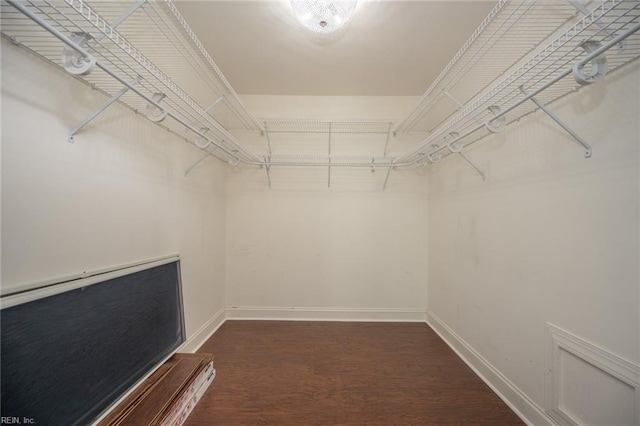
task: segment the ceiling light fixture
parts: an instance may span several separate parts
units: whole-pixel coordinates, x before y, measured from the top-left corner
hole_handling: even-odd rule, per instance
[[[352,16],[356,6],[357,0],[291,0],[291,6],[295,15],[300,22],[306,27],[317,33],[326,34],[333,32],[344,26]]]

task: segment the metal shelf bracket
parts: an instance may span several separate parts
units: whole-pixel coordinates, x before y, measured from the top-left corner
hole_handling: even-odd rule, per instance
[[[525,90],[523,86],[519,86],[520,89],[525,96],[530,96],[529,99],[533,102],[545,113],[561,127],[568,133],[579,143],[584,147],[584,154],[585,158],[590,158],[592,154],[592,149],[590,145],[579,135],[568,126],[562,121],[553,113],[540,101],[534,97],[529,95],[529,93]]]
[[[415,166],[418,168],[423,168],[427,166],[428,164],[428,158],[426,154],[424,153],[420,153],[421,157],[416,161]]]
[[[448,138],[451,141],[447,143],[447,148],[453,153],[460,153],[462,150],[464,146],[461,141],[459,137],[459,133],[457,132],[452,132],[446,137],[445,138],[445,143]]]
[[[392,123],[390,122],[389,121],[388,128],[383,154],[383,156],[385,156],[387,155],[388,145],[392,129]]]
[[[439,150],[440,146],[436,144],[435,144],[431,146],[433,150],[434,151],[428,154],[428,158],[432,163],[436,163],[437,162],[442,158],[442,154]]]
[[[582,61],[577,62],[573,67],[573,75],[575,80],[582,85],[588,85],[602,80],[608,71],[606,54],[601,54],[591,60],[591,71],[587,74],[584,70],[584,65]],[[601,45],[598,41],[588,40],[581,43],[580,46],[589,54],[599,49]]]
[[[452,132],[445,137],[445,141],[450,140],[447,143],[447,147],[451,153],[457,154],[471,167],[482,177],[482,181],[485,182],[486,180],[486,174],[477,166],[466,157],[462,152],[464,146],[462,142],[459,137],[459,132]]]
[[[502,131],[506,128],[506,117],[501,113],[501,109],[498,105],[493,105],[486,108],[493,114],[498,118],[489,119],[485,124],[486,128],[493,133],[498,133]]]
[[[393,163],[389,166],[387,172],[383,186],[383,191],[385,191],[387,186],[391,170],[394,168]]]
[[[270,190],[272,187],[270,176],[270,167],[271,157],[269,156],[265,157],[264,158],[264,165],[266,172],[267,179],[268,181],[268,186]]]
[[[238,157],[237,158],[238,150],[232,150],[231,153],[231,155],[228,160],[228,164],[232,165],[233,166],[238,166],[240,163],[240,161]]]
[[[568,0],[568,3],[578,10],[581,13],[585,16],[589,16],[592,12],[587,9],[579,0]],[[596,19],[594,22],[597,26],[612,38],[616,38],[617,34],[609,29],[609,27],[599,19]],[[626,40],[619,41],[619,51],[621,52],[625,50],[627,45]]]
[[[461,152],[462,151],[456,153],[471,167],[482,177],[482,181],[486,183],[486,174],[478,167],[472,162]]]
[[[164,120],[167,115],[167,111],[162,109],[155,105],[161,102],[166,96],[165,94],[161,93],[155,93],[151,96],[154,103],[148,102],[146,109],[146,115],[149,120],[153,122],[160,122]]]
[[[130,89],[126,86],[114,95],[104,103],[95,111],[88,116],[76,126],[69,131],[68,136],[68,142],[74,143],[74,135],[78,132],[108,108],[108,107],[114,103]],[[130,82],[131,86],[135,86],[141,79],[140,75]]]
[[[206,138],[206,134],[209,130],[210,129],[206,127],[202,127],[201,129],[200,127],[200,134],[196,136],[194,142],[197,147],[202,148],[207,148],[210,144],[211,146],[211,141]],[[213,151],[218,147],[214,147],[212,151]]]
[[[191,166],[185,171],[184,177],[187,177],[191,172],[193,170],[208,157],[209,157],[214,150],[207,150],[207,153],[199,159]]]
[[[448,98],[460,109],[464,108],[464,105],[447,90],[443,88],[442,93]]]
[[[69,46],[65,46],[62,51],[62,63],[66,71],[71,74],[84,76],[90,74],[94,68],[96,63],[95,57],[88,55],[86,56]],[[88,48],[90,41],[94,40],[91,35],[85,32],[75,32],[70,35],[70,40],[79,46],[84,49]]]
[[[264,127],[264,131],[263,131],[266,137],[267,146],[268,148],[268,152],[270,156],[272,155],[272,151],[271,146],[269,132],[268,127],[266,122],[263,122]]]

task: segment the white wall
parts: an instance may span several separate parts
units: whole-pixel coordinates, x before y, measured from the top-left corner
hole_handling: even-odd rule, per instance
[[[583,149],[546,116],[539,112],[470,148],[466,154],[490,174],[484,185],[470,169],[453,156],[429,169],[429,254],[428,309],[432,324],[470,357],[483,358],[494,368],[496,382],[512,382],[516,406],[526,400],[544,409],[554,408],[548,400],[553,384],[545,383],[545,372],[550,369],[550,341],[546,323],[550,323],[601,348],[605,352],[629,361],[636,372],[640,360],[639,267],[639,163],[640,72],[637,64],[606,77],[604,81],[554,103],[550,109],[593,145],[593,158],[583,159]],[[559,392],[565,392],[564,410],[582,424],[616,424],[633,417],[633,401],[622,410],[605,405],[595,411],[591,407],[603,401],[597,388],[606,389],[605,379],[570,374],[583,368],[563,364],[560,371],[550,372],[564,377]],[[633,399],[633,388],[622,388]],[[488,366],[476,362],[479,370]]]
[[[67,132],[105,100],[104,96],[24,50],[2,40],[2,292],[40,281],[175,253],[181,254],[181,262],[187,333],[190,338],[225,306],[225,165],[209,159],[185,179],[184,171],[202,155],[200,151],[176,138],[120,105],[114,105],[78,134],[74,144],[67,143]]]
[[[265,170],[239,167],[229,169],[227,209],[227,302],[230,317],[259,318],[355,319],[423,320],[426,296],[427,213],[425,172],[414,169],[392,171],[386,191],[382,191],[387,169],[332,169],[329,189],[327,168],[300,169],[272,168],[271,173],[272,189],[268,188]],[[278,116],[340,118],[393,118],[411,106],[415,98],[286,97],[244,97],[248,108],[258,116],[274,117]],[[271,134],[273,153],[302,152],[323,154],[327,153],[328,135]],[[334,135],[332,139],[332,154],[383,153],[386,135]],[[266,139],[257,135],[240,135],[257,152],[266,153]],[[390,141],[390,154],[403,151],[401,145],[415,142],[416,137]]]

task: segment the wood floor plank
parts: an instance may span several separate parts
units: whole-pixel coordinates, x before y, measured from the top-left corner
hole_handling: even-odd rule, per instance
[[[189,426],[250,424],[257,425],[349,425],[453,424],[522,425],[521,421],[450,349],[426,324],[412,323],[288,322],[284,321],[227,321],[199,350],[213,353],[217,377],[186,422]]]

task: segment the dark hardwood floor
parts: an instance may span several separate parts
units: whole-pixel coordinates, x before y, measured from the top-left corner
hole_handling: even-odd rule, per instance
[[[248,424],[271,425],[329,425],[476,424],[501,425],[524,424],[447,346],[426,324],[413,323],[284,322],[280,321],[227,321],[199,350],[213,353],[217,377],[187,420],[187,426]]]

